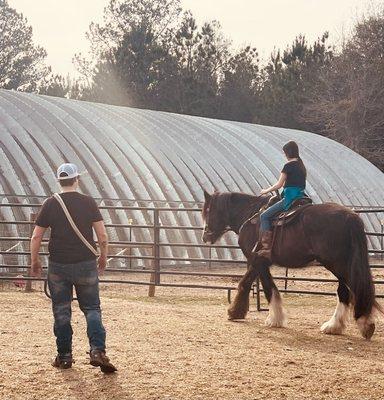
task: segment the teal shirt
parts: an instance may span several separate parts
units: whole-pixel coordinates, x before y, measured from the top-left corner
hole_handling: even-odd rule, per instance
[[[295,187],[291,186],[293,187],[285,187],[283,191],[284,199],[284,211],[288,210],[294,200],[301,198],[305,195],[304,190],[304,188],[300,187]]]

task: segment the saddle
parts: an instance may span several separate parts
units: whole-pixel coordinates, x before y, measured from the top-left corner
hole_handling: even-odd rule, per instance
[[[312,199],[307,196],[301,198],[294,201],[293,202],[288,210],[278,214],[272,221],[272,226],[281,226],[289,224],[293,222],[302,212],[305,209],[312,205],[313,203]]]
[[[301,213],[305,209],[313,204],[312,198],[305,196],[292,202],[290,208],[286,211],[280,213],[272,219],[272,223],[273,227],[286,225],[292,223]],[[277,196],[272,196],[268,203],[262,211],[268,208],[281,199]],[[250,218],[251,224],[256,224],[258,220],[259,213]]]

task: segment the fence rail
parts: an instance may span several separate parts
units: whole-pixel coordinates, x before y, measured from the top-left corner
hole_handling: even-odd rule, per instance
[[[113,260],[136,260],[149,261],[152,265],[151,269],[125,268],[107,268],[108,272],[119,272],[127,274],[147,274],[151,276],[149,281],[124,280],[120,279],[111,280],[101,279],[102,283],[113,283],[145,285],[150,287],[150,292],[154,295],[154,287],[158,286],[169,287],[218,289],[227,290],[229,300],[231,291],[236,289],[236,287],[221,285],[211,285],[168,283],[161,281],[161,276],[179,276],[210,277],[240,279],[242,274],[232,274],[208,272],[174,271],[161,270],[162,262],[186,262],[192,264],[199,264],[203,263],[211,265],[212,263],[246,265],[245,260],[241,260],[222,258],[212,258],[211,254],[212,250],[240,250],[238,245],[209,245],[183,242],[179,243],[163,242],[159,239],[161,230],[200,231],[202,227],[191,225],[169,225],[161,223],[160,213],[173,212],[185,212],[190,213],[201,212],[201,208],[195,207],[133,206],[117,205],[119,206],[100,205],[100,209],[108,211],[122,210],[127,211],[137,211],[152,213],[152,223],[146,224],[106,223],[106,228],[139,229],[145,229],[152,232],[152,241],[122,240],[114,240],[110,242],[111,248],[142,248],[151,249],[152,255],[119,254],[109,254],[108,259]],[[277,276],[273,278],[284,283],[284,287],[281,291],[286,293],[326,295],[335,295],[329,291],[298,290],[288,289],[288,283],[294,281],[301,282],[336,283],[336,279],[305,277],[289,277],[287,268],[285,276]],[[0,251],[1,256],[30,256],[29,250],[14,250],[18,244],[27,244],[31,238],[24,236],[5,236],[0,236],[0,242],[18,242],[8,249]],[[161,248],[196,248],[209,250],[209,257],[181,257],[161,255]],[[9,276],[0,276],[0,281],[15,280],[14,275],[22,270],[30,271],[29,265],[25,264],[14,265],[7,263],[1,263],[0,268],[8,270]],[[41,203],[32,203],[2,202],[0,207],[25,208],[39,208]],[[28,220],[22,220],[0,221],[0,225],[27,226],[30,230],[34,223],[32,218]],[[369,253],[384,254],[383,243],[384,234],[382,225],[382,232],[365,232],[369,236],[381,237],[382,249],[370,249]],[[359,214],[368,213],[384,213],[384,207],[370,208],[355,208],[354,211]],[[261,287],[258,280],[254,287],[258,309],[261,309],[260,300]],[[378,263],[371,264],[371,268],[384,269],[384,265]],[[183,205],[187,202],[158,201],[163,203]],[[384,280],[375,280],[375,285],[384,285]],[[19,196],[7,195],[0,195],[0,197],[15,198]],[[25,281],[41,280],[28,276]],[[48,256],[48,251],[41,251],[41,256]],[[105,201],[110,200],[120,201],[118,199],[105,199]],[[143,201],[137,199],[136,205]],[[377,296],[384,298],[384,294]],[[151,204],[157,204],[153,200]],[[43,245],[48,244],[44,240]],[[123,200],[128,202],[133,200]]]

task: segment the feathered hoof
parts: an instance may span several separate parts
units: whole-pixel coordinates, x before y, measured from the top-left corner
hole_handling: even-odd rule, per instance
[[[320,329],[323,334],[334,335],[342,335],[344,331],[345,327],[340,323],[339,323],[333,319],[331,319],[323,324]]]
[[[246,313],[239,311],[234,310],[231,308],[229,308],[228,311],[228,320],[232,321],[235,320],[240,320],[245,319],[246,315]]]
[[[279,318],[277,318],[277,317],[269,314],[265,321],[265,326],[271,328],[286,328],[287,326],[287,321],[284,315]]]
[[[368,325],[364,332],[362,332],[363,337],[367,340],[370,340],[372,337],[375,331],[375,323],[372,323]]]
[[[375,331],[375,323],[371,320],[373,319],[369,318],[363,316],[358,319],[357,322],[358,327],[362,335],[366,340],[370,340],[372,337]]]

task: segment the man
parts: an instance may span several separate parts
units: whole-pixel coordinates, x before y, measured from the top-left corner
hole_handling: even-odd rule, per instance
[[[87,333],[90,345],[90,364],[101,368],[101,372],[108,373],[115,372],[116,368],[111,364],[105,353],[105,331],[101,318],[98,275],[102,274],[106,267],[107,259],[108,239],[102,216],[94,200],[90,197],[77,192],[79,175],[76,165],[67,163],[60,166],[57,171],[57,178],[61,187],[61,196],[74,222],[84,237],[96,251],[92,228],[95,230],[101,252],[96,263],[96,255],[83,243],[70,224],[58,200],[52,197],[45,201],[37,217],[33,234],[31,240],[31,272],[33,276],[40,276],[42,269],[38,254],[43,236],[47,228],[51,228],[49,244],[48,284],[51,295],[54,320],[54,329],[58,354],[51,365],[63,369],[70,368],[73,362],[72,353],[72,341],[71,310],[72,290],[74,285],[79,305],[86,318],[87,326]]]

